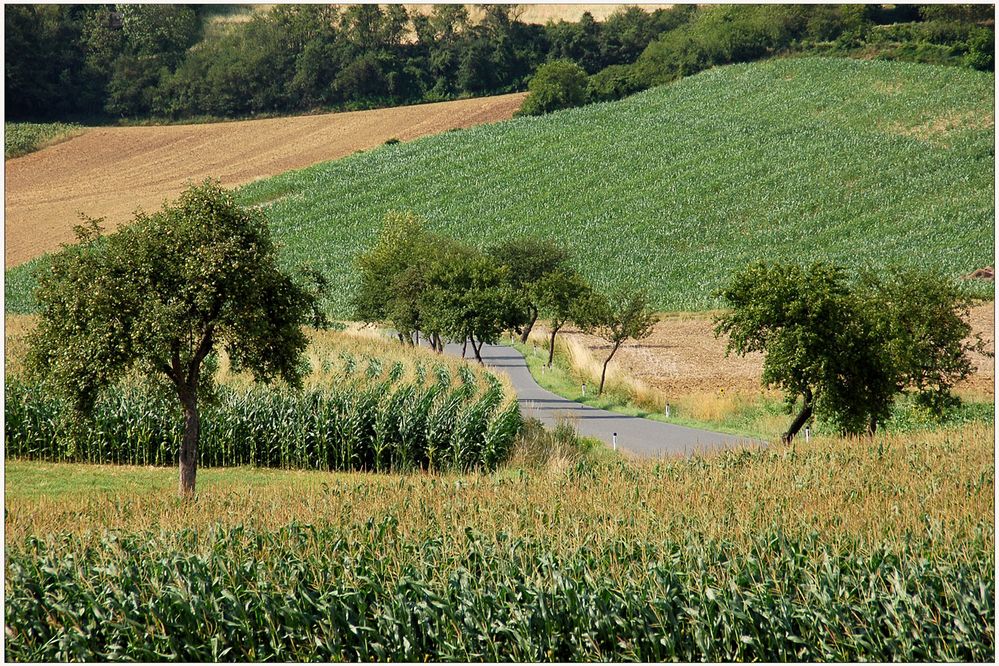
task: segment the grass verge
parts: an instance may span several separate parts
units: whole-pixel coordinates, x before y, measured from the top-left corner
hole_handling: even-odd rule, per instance
[[[740,392],[676,396],[671,404],[669,417],[665,412],[666,398],[638,380],[610,370],[603,395],[596,395],[599,379],[599,367],[585,349],[571,348],[558,338],[552,368],[547,367],[547,340],[535,340],[533,335],[527,346],[515,338],[503,340],[524,355],[533,378],[543,388],[570,400],[608,411],[685,426],[776,441],[792,419],[783,400],[776,392],[748,394]],[[889,432],[902,433],[958,426],[977,422],[990,425],[994,422],[994,403],[985,396],[974,395],[939,419],[910,399],[903,397],[897,400],[891,416],[884,426]],[[809,426],[817,434],[833,434],[820,423]]]

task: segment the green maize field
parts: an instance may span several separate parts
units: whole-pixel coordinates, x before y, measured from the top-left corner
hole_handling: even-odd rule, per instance
[[[291,469],[398,471],[414,469],[445,470],[493,469],[508,456],[521,422],[515,395],[505,383],[490,372],[419,351],[404,353],[392,343],[350,341],[350,336],[319,332],[309,355],[313,369],[306,388],[298,392],[284,387],[250,386],[246,379],[224,373],[215,399],[202,401],[198,465],[212,467],[245,465]],[[89,421],[75,419],[69,404],[48,392],[43,384],[20,379],[9,375],[5,390],[6,457],[99,464],[172,465],[177,461],[183,433],[179,403],[171,389],[146,382],[126,382],[100,398]]]
[[[972,427],[865,441],[815,438],[809,444],[646,463],[576,461],[472,475],[360,475],[307,472],[215,470],[195,502],[181,502],[172,487],[173,470],[66,465],[8,461],[6,616],[9,660],[117,659],[162,660],[543,660],[988,661],[995,648],[994,468],[992,427]],[[111,478],[164,476],[153,488],[83,491],[73,477]],[[32,491],[43,480],[55,484],[42,496]]]
[[[5,159],[18,157],[28,154],[60,140],[74,136],[85,130],[81,126],[71,123],[41,123],[19,122],[4,122]]]
[[[789,538],[777,532],[757,535],[746,551],[692,534],[677,542],[616,542],[555,557],[546,541],[486,537],[470,528],[457,544],[434,538],[411,542],[398,538],[395,518],[387,515],[356,538],[339,526],[290,525],[276,531],[229,528],[187,530],[167,536],[159,534],[109,535],[92,544],[73,537],[30,539],[7,552],[7,659],[31,661],[87,660],[192,661],[618,661],[988,661],[994,652],[995,592],[989,540],[984,534],[968,547],[972,560],[945,555],[927,558],[926,543],[918,538],[896,549],[858,545],[827,546],[814,537]]]

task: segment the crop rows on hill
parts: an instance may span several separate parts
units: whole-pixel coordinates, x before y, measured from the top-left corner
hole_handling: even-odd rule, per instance
[[[411,209],[433,229],[485,245],[526,232],[554,236],[575,252],[582,271],[600,288],[634,284],[647,288],[659,309],[694,310],[718,306],[711,294],[749,261],[761,258],[803,262],[823,258],[851,267],[887,270],[896,262],[940,268],[956,276],[991,263],[994,250],[994,75],[955,68],[902,63],[812,58],[786,59],[719,68],[619,101],[465,130],[389,146],[251,184],[242,191],[245,203],[265,203],[287,265],[313,262],[332,277],[334,314],[347,317],[357,281],[352,261],[373,242],[386,211]],[[30,311],[31,263],[8,273],[8,311]]]

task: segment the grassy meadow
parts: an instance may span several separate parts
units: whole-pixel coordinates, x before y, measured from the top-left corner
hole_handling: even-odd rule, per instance
[[[992,263],[994,251],[994,74],[957,68],[893,62],[805,58],[720,67],[619,101],[473,128],[391,145],[253,183],[240,190],[244,203],[265,205],[287,264],[313,263],[331,275],[331,312],[346,318],[357,283],[352,261],[373,243],[386,211],[409,210],[426,219],[431,229],[484,245],[518,233],[550,234],[574,251],[584,275],[603,288],[635,283],[648,289],[657,308],[672,311],[716,308],[712,293],[749,261],[761,258],[802,262],[823,258],[850,266],[888,269],[895,262],[939,268],[957,276]],[[7,311],[30,311],[31,272],[44,258],[7,272]]]

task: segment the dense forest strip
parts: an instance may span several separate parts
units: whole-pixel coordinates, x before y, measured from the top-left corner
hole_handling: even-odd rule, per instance
[[[233,8],[199,5],[12,5],[5,7],[5,87],[9,120],[76,120],[86,123],[159,119],[234,118],[320,110],[354,110],[523,91],[540,64],[567,58],[588,73],[594,99],[614,99],[721,64],[758,60],[775,55],[811,53],[944,64],[991,70],[994,66],[993,9],[988,5],[727,5],[709,6],[681,5],[658,9],[617,6],[612,12],[582,13],[578,21],[564,21],[557,10],[543,26],[526,17],[533,11],[514,5],[489,5],[471,10],[461,5],[437,5],[416,11],[401,5],[279,5],[232,17]]]

